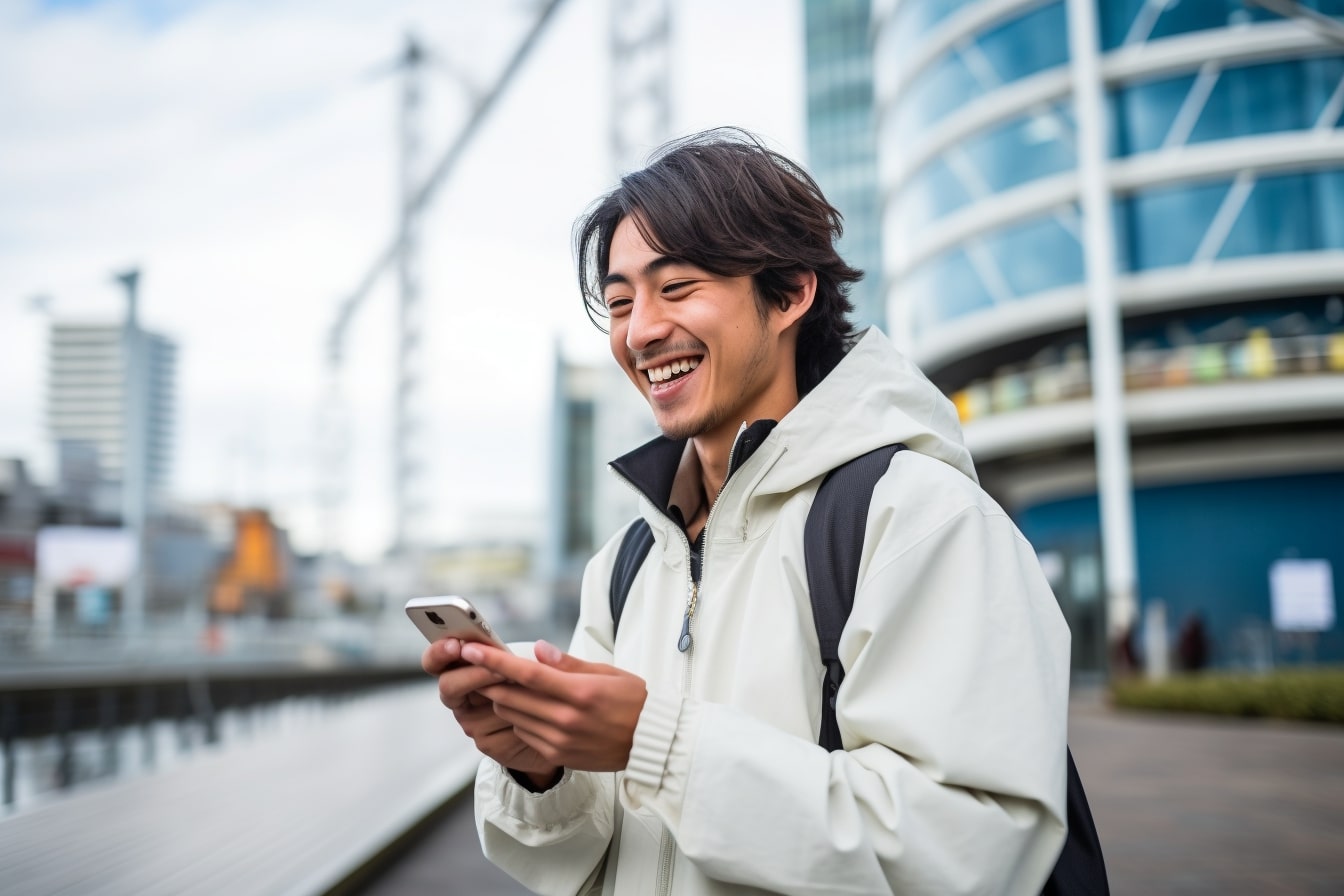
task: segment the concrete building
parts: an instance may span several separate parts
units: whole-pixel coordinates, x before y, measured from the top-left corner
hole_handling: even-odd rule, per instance
[[[1217,665],[1344,660],[1344,636],[1335,620],[1335,587],[1344,564],[1344,259],[1344,7],[1336,0],[1299,1],[1288,18],[1248,0],[1167,3],[1138,0],[876,0],[873,29],[886,298],[892,331],[932,379],[956,401],[982,479],[1036,546],[1073,629],[1076,670],[1106,669],[1104,575],[1094,432],[1104,393],[1094,388],[1104,353],[1112,349],[1131,489],[1137,623],[1164,615],[1171,630],[1202,617]],[[1090,339],[1088,322],[1110,315],[1119,323],[1112,346]]]
[[[66,322],[54,322],[50,328],[47,395],[49,431],[55,453],[59,490],[73,498],[83,496],[103,515],[119,515],[123,506],[122,489],[130,472],[132,482],[142,482],[150,503],[166,494],[172,466],[176,345],[167,337],[117,323]],[[137,362],[143,366],[143,414],[132,420],[129,352],[137,351]],[[142,448],[127,450],[137,438]]]

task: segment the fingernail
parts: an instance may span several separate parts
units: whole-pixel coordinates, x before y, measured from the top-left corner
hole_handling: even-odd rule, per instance
[[[476,663],[484,658],[483,650],[478,645],[467,643],[462,646],[461,651],[462,658],[472,663]]]
[[[549,664],[559,663],[563,653],[555,646],[544,640],[537,640],[535,647],[535,653],[538,659]]]

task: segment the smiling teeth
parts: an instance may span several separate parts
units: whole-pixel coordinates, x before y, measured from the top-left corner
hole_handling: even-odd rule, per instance
[[[682,359],[657,368],[650,368],[647,372],[650,382],[655,384],[667,381],[675,375],[693,370],[699,365],[699,359]]]

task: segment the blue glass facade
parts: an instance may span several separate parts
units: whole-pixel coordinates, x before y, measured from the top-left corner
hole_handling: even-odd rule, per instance
[[[1121,379],[1131,393],[1176,389],[1239,389],[1296,376],[1324,388],[1344,374],[1344,46],[1249,0],[1096,0],[1106,144],[1098,163],[1109,191],[1121,325]],[[1086,400],[1091,394],[1086,323],[1080,144],[1065,2],[1058,0],[892,0],[875,33],[883,235],[893,317],[902,320],[917,353],[926,336],[941,354],[929,373],[952,397],[965,423],[1053,403]],[[1324,558],[1344,577],[1344,457],[1318,474],[1269,474],[1243,439],[1277,438],[1285,424],[1318,436],[1338,432],[1339,420],[1315,410],[1299,419],[1228,425],[1208,434],[1177,426],[1134,435],[1131,451],[1177,457],[1195,471],[1204,452],[1241,468],[1221,481],[1143,485],[1134,493],[1140,602],[1164,601],[1173,630],[1192,612],[1204,614],[1221,665],[1245,663],[1267,643],[1278,660],[1344,661],[1344,624],[1312,640],[1312,657],[1288,655],[1301,643],[1276,637],[1269,620],[1268,566],[1282,557]],[[1069,492],[1055,461],[1080,462],[1091,446],[1062,438],[1040,445],[1022,416],[1021,454],[1002,447],[1013,421],[983,430],[999,440],[985,480],[1021,485],[1016,504],[1004,501],[1038,551],[1058,553],[1079,575],[1056,588],[1075,635],[1075,667],[1100,669],[1100,585],[1084,586],[1100,567],[1097,497]],[[1344,0],[1307,0],[1301,6],[1344,20]],[[1209,287],[1215,275],[1241,292],[1222,300]]]
[[[994,98],[1001,88],[1041,72],[1068,70],[1066,4],[1060,1],[1007,4],[998,18],[974,15],[977,4],[952,0],[908,0],[897,5],[878,45],[883,54],[908,54],[920,61],[913,67],[877,65],[898,82],[884,111],[880,146],[901,177],[889,190],[882,219],[889,256],[912,261],[887,266],[915,333],[985,309],[1084,281],[1076,206],[1025,209],[1012,221],[983,228],[976,221],[980,206],[1050,177],[1076,184],[1077,136],[1070,80],[1058,79],[1043,98],[1029,98],[1018,111],[1000,109]],[[1278,51],[1282,58],[1240,57],[1235,39],[1262,27],[1284,27],[1283,18],[1242,0],[1165,4],[1131,0],[1106,0],[1097,4],[1103,51],[1221,31],[1231,35],[1221,60],[1202,51],[1185,64],[1149,75],[1132,74],[1108,84],[1110,157],[1124,159],[1268,137],[1314,139],[1344,131],[1344,54],[1337,45]],[[1122,275],[1201,261],[1340,249],[1339,171],[1344,170],[1344,152],[1336,157],[1260,170],[1252,157],[1244,170],[1212,171],[1199,181],[1161,176],[1114,193],[1118,264]],[[960,124],[950,140],[938,137],[939,124],[965,108],[982,126]],[[1344,0],[1313,0],[1309,8],[1344,17]],[[947,49],[929,59],[917,56],[919,47],[930,43]],[[937,225],[955,221],[950,237],[938,237]],[[932,234],[935,241],[926,252],[918,248]],[[931,150],[920,141],[940,140]]]
[[[1314,129],[1326,130],[1344,127],[1344,119],[1335,96],[1344,77],[1344,55],[1253,64],[1202,73],[1197,72],[1127,85],[1111,94],[1113,117],[1111,136],[1113,156],[1125,156],[1160,150],[1169,138],[1181,145]],[[1207,95],[1190,122],[1176,121],[1202,77],[1196,97]]]
[[[968,103],[996,89],[1041,71],[1067,63],[1067,44],[1062,38],[1067,28],[1063,3],[1056,1],[995,25],[968,41],[960,42],[949,52],[915,75],[898,100],[893,120],[895,134],[913,134],[934,125]],[[890,46],[889,53],[915,49],[913,40],[910,47]]]
[[[872,325],[886,328],[885,298],[882,289],[882,269],[874,114],[873,77],[869,36],[871,14],[869,0],[809,0],[804,4],[806,32],[808,147],[810,167],[824,193],[844,217],[844,233],[837,248],[848,263],[865,271],[865,278],[853,287],[850,296],[855,308],[851,318],[859,329]]]
[[[1237,187],[1232,180],[1179,184],[1140,191],[1119,204],[1121,268],[1132,271],[1191,264],[1202,246],[1208,246],[1207,260],[1322,250],[1344,250],[1344,167],[1330,170],[1245,179],[1243,189],[1249,189],[1227,237],[1213,247],[1206,242],[1213,220]]]

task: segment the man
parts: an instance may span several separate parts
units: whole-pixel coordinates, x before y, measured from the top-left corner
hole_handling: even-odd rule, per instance
[[[576,228],[580,283],[591,312],[609,316],[612,355],[648,402],[663,436],[612,464],[636,492],[655,543],[636,576],[615,638],[608,592],[621,532],[594,556],[585,573],[579,622],[568,654],[538,641],[534,660],[483,646],[444,640],[425,650],[424,667],[439,678],[440,697],[485,756],[476,783],[477,826],[488,858],[541,893],[1039,893],[1063,842],[1069,634],[1031,549],[1002,510],[980,489],[951,404],[874,329],[855,340],[845,319],[848,286],[862,275],[837,256],[840,216],[802,169],[742,132],[721,129],[675,142],[592,207]],[[835,705],[844,749],[830,753],[818,745],[822,670],[803,560],[803,523],[823,476],[854,456],[904,442],[872,496],[854,606],[839,647],[846,675]]]

